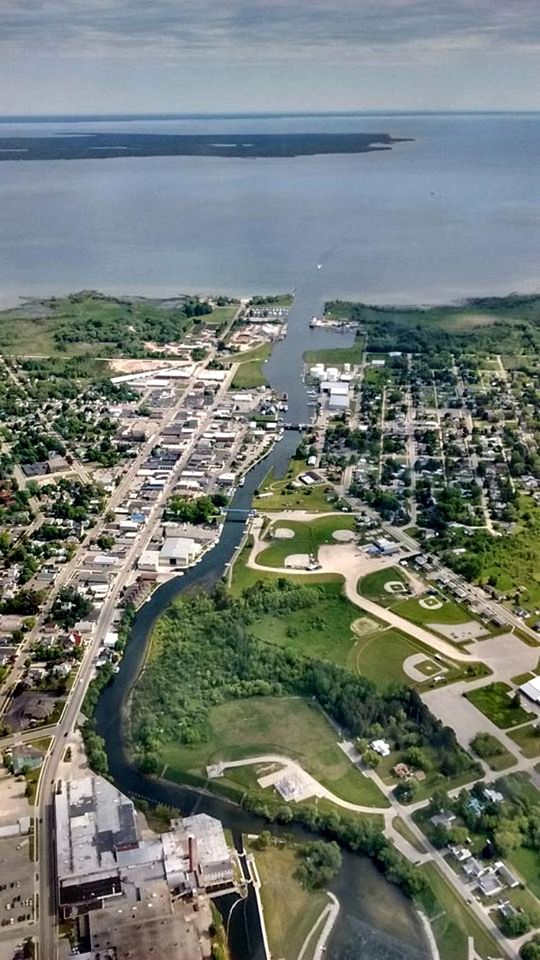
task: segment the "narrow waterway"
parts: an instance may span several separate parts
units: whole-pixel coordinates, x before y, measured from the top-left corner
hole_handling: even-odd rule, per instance
[[[141,668],[153,624],[175,597],[189,589],[211,587],[222,575],[242,537],[244,524],[227,519],[219,543],[197,566],[159,588],[137,614],[119,672],[101,696],[96,713],[96,728],[105,741],[111,775],[122,792],[179,808],[184,815],[205,812],[218,818],[232,831],[238,846],[241,834],[259,832],[264,822],[231,803],[189,786],[146,778],[131,766],[125,750],[122,727],[130,692]],[[326,951],[327,960],[426,960],[428,953],[421,925],[409,901],[380,875],[367,859],[344,852],[342,870],[331,887],[341,903],[341,910]],[[316,275],[297,291],[286,339],[277,344],[265,370],[273,388],[289,394],[288,420],[305,423],[311,416],[301,378],[303,350],[321,347],[342,346],[351,340],[338,333],[309,329],[310,318],[321,311],[324,298]],[[264,953],[255,898],[251,895],[236,906],[234,897],[221,898],[220,907],[228,925],[232,960],[263,960]],[[238,508],[249,508],[255,490],[272,465],[277,476],[283,475],[300,439],[299,433],[288,431],[268,456],[250,472],[243,487],[238,488],[231,505]],[[301,829],[287,827],[287,832],[306,837]]]

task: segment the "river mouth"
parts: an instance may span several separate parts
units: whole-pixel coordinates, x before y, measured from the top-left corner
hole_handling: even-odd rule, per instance
[[[225,827],[232,830],[236,845],[241,845],[241,834],[256,833],[269,826],[266,821],[215,795],[183,784],[147,778],[131,765],[123,732],[130,694],[143,665],[149,637],[155,622],[175,598],[189,590],[211,588],[222,576],[243,536],[244,523],[233,520],[228,515],[219,543],[183,576],[163,584],[139,610],[118,673],[101,694],[95,714],[97,732],[104,738],[111,776],[120,790],[132,796],[178,808],[185,816],[202,811],[220,819]],[[343,850],[343,869],[330,887],[340,901],[341,910],[324,954],[331,960],[426,960],[430,955],[420,921],[411,903],[398,889],[383,878],[368,859]],[[277,344],[267,370],[269,380],[276,389],[289,394],[289,416],[293,422],[307,422],[309,418],[306,393],[300,376],[302,368],[302,350],[320,344],[329,347],[346,345],[348,339],[335,332],[309,331],[309,318],[321,310],[320,300],[298,297],[290,313],[288,338]],[[223,897],[218,903],[226,921],[230,914],[229,938],[232,960],[264,960],[264,950],[254,896],[230,910],[235,898]],[[244,486],[237,489],[231,506],[240,509],[249,509],[254,491],[272,466],[277,477],[283,476],[300,440],[300,433],[286,430],[283,438],[264,459],[248,473]],[[272,831],[305,840],[311,835],[298,826],[282,828],[271,825]]]

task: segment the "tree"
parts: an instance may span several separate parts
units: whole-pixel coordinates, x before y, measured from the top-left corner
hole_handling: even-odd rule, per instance
[[[396,799],[401,803],[410,803],[413,799],[417,788],[417,784],[415,780],[408,780],[397,784],[393,792]]]
[[[505,857],[520,846],[523,840],[519,825],[512,821],[505,819],[500,827],[494,831],[494,842],[498,852],[501,856]]]
[[[253,842],[253,844],[257,849],[262,850],[266,849],[271,846],[273,841],[272,834],[267,830],[263,830],[259,835]]]
[[[510,937],[517,937],[525,934],[531,929],[531,922],[527,913],[523,911],[509,916],[503,916],[501,919],[501,929],[505,936]]]
[[[533,938],[522,946],[520,950],[520,957],[524,960],[540,960],[540,935],[536,934]]]
[[[341,866],[342,858],[339,846],[334,842],[314,841],[303,846],[300,851],[301,862],[296,873],[297,877],[302,885],[309,889],[319,889],[327,884],[337,873]]]

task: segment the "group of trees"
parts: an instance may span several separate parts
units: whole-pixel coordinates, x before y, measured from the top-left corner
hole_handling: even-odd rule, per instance
[[[349,850],[369,856],[388,881],[399,886],[408,897],[414,898],[426,888],[427,882],[423,874],[401,854],[385,836],[381,827],[373,818],[351,817],[333,810],[325,811],[309,804],[291,806],[284,803],[269,802],[257,794],[245,793],[242,805],[249,811],[264,817],[269,821],[284,824],[296,822]],[[335,863],[334,855],[330,853],[330,857]]]
[[[416,692],[408,687],[391,687],[383,692],[366,678],[333,664],[300,656],[296,652],[266,643],[250,635],[250,624],[263,614],[282,616],[301,607],[316,609],[320,588],[309,585],[298,585],[281,577],[273,584],[258,583],[245,592],[241,599],[232,599],[222,587],[209,596],[186,597],[175,603],[158,623],[153,636],[152,655],[133,693],[132,733],[139,762],[148,771],[160,769],[162,745],[172,741],[190,744],[204,741],[209,734],[208,713],[211,706],[229,699],[274,695],[295,695],[316,699],[335,721],[352,735],[369,738],[386,735],[401,748],[428,743],[436,748],[442,773],[450,776],[474,766],[467,754],[458,747],[453,731],[444,727],[433,717]]]
[[[82,619],[91,611],[92,607],[91,601],[73,587],[67,586],[60,590],[55,600],[49,616],[50,622],[55,622],[60,626],[66,629],[72,628],[78,620]]]
[[[228,502],[228,498],[224,494],[217,493],[209,496],[187,499],[179,495],[174,495],[169,499],[166,509],[166,517],[173,520],[195,524],[206,524],[214,520],[220,514],[220,508],[225,506]]]

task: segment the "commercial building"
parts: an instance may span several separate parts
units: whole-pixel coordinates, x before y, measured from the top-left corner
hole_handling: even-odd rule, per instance
[[[532,679],[522,684],[519,689],[526,697],[535,703],[540,703],[540,677],[535,677]]]
[[[62,782],[55,797],[58,899],[60,913],[63,918],[74,920],[93,911],[116,906],[121,907],[122,902],[140,902],[149,883],[161,881],[174,896],[192,898],[202,893],[216,894],[235,887],[231,857],[220,822],[206,815],[174,820],[170,831],[146,840],[141,838],[136,812],[132,801],[106,780],[93,776],[77,780]]]

